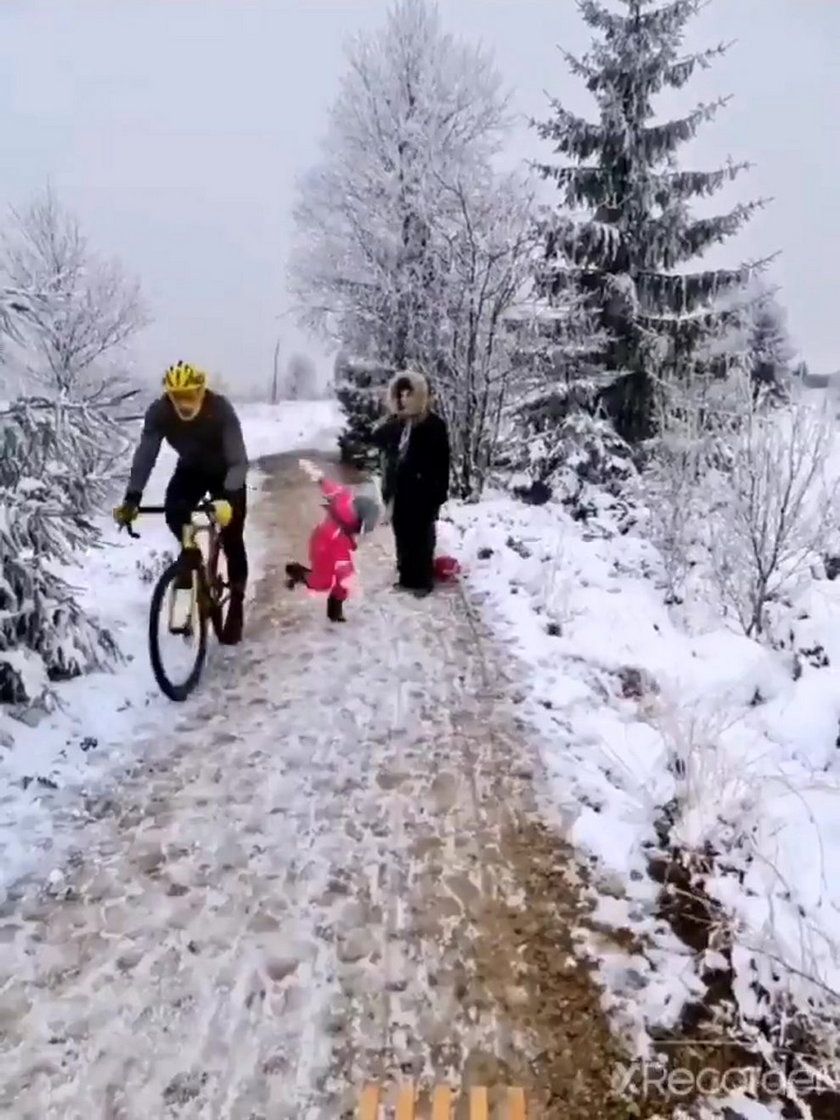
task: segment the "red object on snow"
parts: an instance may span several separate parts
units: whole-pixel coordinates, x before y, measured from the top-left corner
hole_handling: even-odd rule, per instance
[[[452,582],[461,574],[461,566],[456,558],[449,556],[436,556],[434,563],[434,574],[436,579],[441,582]]]
[[[342,601],[348,599],[350,582],[355,572],[353,553],[357,547],[354,537],[358,529],[358,519],[355,511],[353,493],[349,489],[327,479],[321,479],[320,487],[326,501],[326,516],[311,534],[309,545],[310,574],[306,583],[311,591],[329,594],[334,598]]]

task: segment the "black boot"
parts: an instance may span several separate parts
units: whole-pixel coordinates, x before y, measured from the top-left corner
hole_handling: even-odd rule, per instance
[[[191,591],[193,583],[193,573],[191,568],[183,564],[179,570],[174,583],[175,589],[181,591]]]
[[[329,595],[327,602],[327,617],[329,621],[337,623],[346,621],[343,611],[343,601]]]
[[[293,589],[300,584],[306,584],[310,574],[310,570],[300,563],[292,562],[285,565],[286,583],[287,589]]]
[[[243,635],[244,613],[244,599],[245,589],[241,586],[231,587],[231,593],[220,639],[221,643],[227,645],[235,645],[240,643]]]

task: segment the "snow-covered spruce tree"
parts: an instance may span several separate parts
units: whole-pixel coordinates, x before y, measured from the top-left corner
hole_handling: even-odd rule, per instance
[[[340,351],[335,360],[333,375],[336,397],[345,416],[345,424],[338,440],[342,461],[355,464],[360,467],[373,467],[377,461],[378,453],[369,440],[373,426],[382,415],[383,388],[393,370],[391,365],[385,365],[372,359],[357,357],[346,351]]]
[[[113,481],[126,452],[120,434],[106,412],[89,406],[34,399],[19,399],[0,414],[0,703],[26,704],[44,699],[50,682],[65,679],[108,665],[118,654],[111,635],[86,616],[77,603],[75,590],[58,572],[101,541],[92,513],[112,494]]]
[[[12,211],[12,222],[3,235],[0,271],[11,288],[38,294],[27,301],[26,311],[18,320],[18,337],[9,349],[8,361],[27,384],[37,383],[43,391],[77,398],[135,388],[125,350],[127,342],[148,323],[137,283],[127,277],[117,262],[101,260],[91,249],[75,217],[63,208],[49,189],[23,212]]]
[[[499,146],[507,123],[507,104],[492,59],[481,49],[465,45],[443,31],[435,6],[425,0],[396,0],[381,31],[357,37],[347,49],[348,67],[330,117],[321,163],[303,179],[296,213],[298,243],[292,259],[292,285],[303,325],[343,348],[352,360],[344,368],[340,395],[351,432],[341,443],[345,449],[368,437],[371,418],[367,404],[392,371],[416,363],[432,370],[438,352],[444,306],[438,236],[441,224],[451,221],[458,200],[441,190],[441,183],[467,182],[475,168],[483,168]]]
[[[569,163],[539,165],[539,171],[562,191],[562,209],[544,223],[545,257],[538,277],[542,293],[552,297],[570,284],[586,293],[609,337],[599,361],[611,384],[600,390],[600,399],[620,435],[632,444],[651,436],[654,426],[653,398],[656,370],[694,369],[701,343],[737,322],[741,307],[721,308],[716,299],[743,286],[756,269],[748,265],[731,270],[678,271],[692,260],[735,234],[762,202],[744,204],[721,216],[694,218],[689,208],[690,200],[711,196],[748,165],[735,163],[711,172],[678,169],[675,154],[727,100],[701,105],[681,119],[657,121],[653,98],[665,88],[682,89],[699,67],[706,67],[727,48],[720,46],[701,52],[683,53],[684,28],[705,0],[676,0],[656,6],[652,0],[620,0],[621,12],[595,0],[577,0],[581,15],[598,35],[589,54],[580,59],[565,55],[572,72],[583,80],[596,101],[599,115],[596,124],[575,115],[554,100],[551,119],[535,127]]]
[[[605,485],[612,490],[628,476],[630,450],[600,413],[599,395],[608,382],[598,362],[606,342],[606,334],[598,325],[596,312],[571,284],[552,296],[525,300],[507,318],[507,329],[515,341],[514,393],[501,463],[514,472],[514,491],[528,502],[545,502],[557,489],[574,505],[586,484]]]

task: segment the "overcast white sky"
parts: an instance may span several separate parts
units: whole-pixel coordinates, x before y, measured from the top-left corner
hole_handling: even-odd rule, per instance
[[[179,356],[241,379],[269,379],[275,340],[281,338],[285,355],[302,344],[284,312],[286,259],[296,175],[316,159],[327,107],[335,95],[345,35],[381,22],[387,0],[0,0],[0,202],[23,204],[50,179],[64,202],[76,209],[92,241],[139,276],[156,320],[139,345],[141,359],[154,373]],[[689,89],[691,101],[732,93],[733,101],[690,150],[689,161],[705,168],[731,155],[757,164],[725,201],[772,195],[776,201],[714,263],[756,258],[781,250],[773,273],[782,288],[796,340],[815,370],[840,367],[836,278],[840,231],[838,76],[836,58],[840,40],[840,3],[829,0],[713,0],[692,28],[692,46],[737,38],[731,53]],[[522,113],[543,115],[546,91],[579,110],[590,107],[585,94],[567,74],[556,44],[580,52],[589,38],[571,0],[440,0],[447,28],[491,45]],[[512,141],[512,155],[526,157],[548,153],[525,129]]]

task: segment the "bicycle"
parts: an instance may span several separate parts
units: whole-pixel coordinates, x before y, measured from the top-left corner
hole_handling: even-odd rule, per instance
[[[222,551],[220,529],[215,521],[213,502],[203,502],[187,511],[189,519],[183,525],[180,555],[162,573],[153,590],[150,605],[148,637],[152,671],[161,690],[171,701],[184,702],[199,684],[207,654],[208,620],[218,640],[221,636],[224,615],[230,594],[229,584],[219,572],[219,561]],[[169,633],[181,636],[186,640],[198,637],[194,663],[185,681],[180,685],[172,682],[164,668],[160,647],[159,625],[168,590],[169,596],[167,617]],[[190,573],[189,610],[183,625],[175,626],[178,591],[186,592],[187,588],[177,586],[186,573]],[[166,514],[164,506],[140,506],[137,514]],[[206,559],[199,544],[199,534],[208,533]],[[207,525],[196,525],[192,519],[194,512],[207,517]],[[127,534],[136,539],[141,536],[131,525],[126,525]]]

